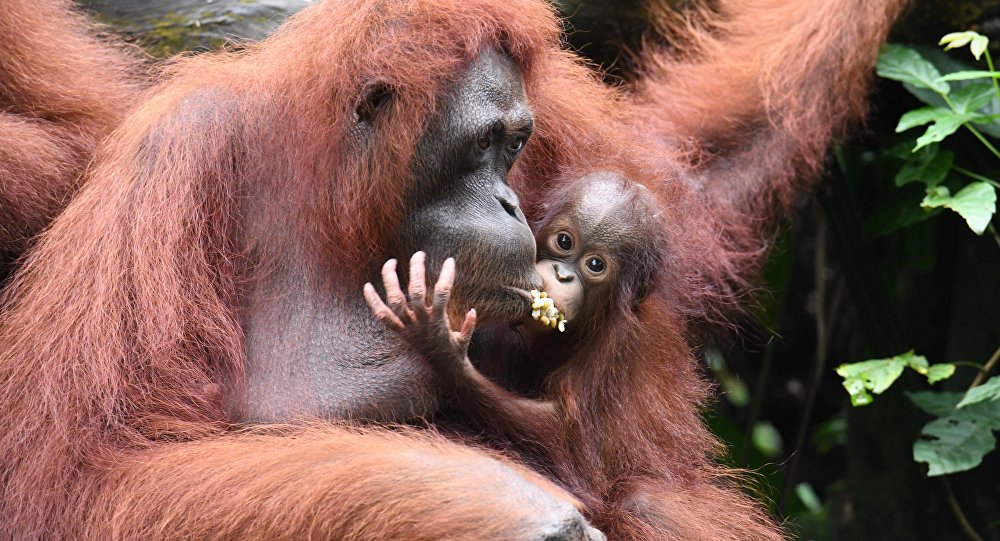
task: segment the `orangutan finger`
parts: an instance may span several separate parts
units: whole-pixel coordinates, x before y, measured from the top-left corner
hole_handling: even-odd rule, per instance
[[[410,265],[410,279],[408,288],[411,307],[421,321],[425,320],[427,315],[426,296],[426,286],[425,265],[426,255],[423,251],[418,251],[411,256]]]
[[[364,296],[375,317],[387,327],[397,332],[401,332],[405,326],[392,310],[383,302],[372,284],[366,283],[363,289]]]
[[[386,293],[386,304],[397,314],[403,313],[407,308],[406,298],[401,289],[396,270],[397,260],[391,258],[383,266],[381,273]]]
[[[455,267],[455,262],[453,258],[447,258],[443,265],[437,282],[434,289],[434,295],[432,309],[432,314],[434,318],[442,317],[445,313],[451,294],[456,272]]]
[[[468,345],[473,335],[477,319],[476,310],[473,308],[467,313],[457,337],[457,341],[459,345],[463,350],[468,347]]]

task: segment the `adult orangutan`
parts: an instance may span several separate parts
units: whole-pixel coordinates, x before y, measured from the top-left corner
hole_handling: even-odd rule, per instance
[[[829,0],[810,10],[785,8],[753,18],[738,16],[702,35],[704,49],[668,65],[692,76],[626,96],[605,87],[570,54],[559,50],[558,21],[541,1],[353,0],[316,5],[294,17],[260,46],[186,59],[172,64],[100,151],[80,193],[39,239],[6,292],[0,320],[0,505],[3,532],[19,538],[230,538],[239,537],[381,539],[598,539],[568,493],[516,464],[424,431],[363,428],[345,421],[404,421],[436,412],[437,386],[432,370],[370,316],[359,291],[386,259],[425,249],[431,270],[453,255],[463,270],[452,297],[457,313],[475,307],[484,323],[514,319],[528,308],[521,290],[537,283],[531,237],[507,178],[524,199],[529,220],[541,216],[548,191],[575,173],[600,169],[619,172],[650,187],[663,209],[668,251],[656,291],[637,311],[640,334],[618,333],[608,347],[641,349],[630,364],[613,369],[601,364],[565,375],[569,440],[581,445],[569,468],[544,473],[583,500],[588,519],[616,539],[776,539],[776,528],[711,465],[717,446],[697,417],[705,392],[686,339],[685,318],[712,313],[706,306],[725,304],[752,264],[759,234],[738,220],[742,202],[758,193],[791,193],[793,171],[812,176],[831,132],[847,118],[834,113],[861,91],[876,48],[898,5]],[[852,94],[818,93],[788,103],[822,126],[797,138],[794,124],[776,116],[777,99],[849,80]],[[787,43],[806,43],[822,63],[794,64],[787,79],[775,70],[774,28],[788,29]],[[720,165],[745,149],[749,156],[738,193],[725,199]],[[746,101],[716,117],[718,95],[714,76],[736,77]],[[685,116],[654,123],[648,110],[669,97],[671,85],[685,100]],[[651,52],[650,78],[663,79],[667,59]],[[736,54],[714,50],[728,43],[759,46]],[[26,28],[2,37],[16,41]]]

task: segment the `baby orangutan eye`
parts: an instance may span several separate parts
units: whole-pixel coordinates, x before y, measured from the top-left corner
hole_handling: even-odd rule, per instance
[[[573,243],[572,238],[569,234],[564,232],[559,232],[556,237],[556,244],[560,249],[568,251],[572,249]]]
[[[586,265],[587,269],[596,274],[599,274],[605,271],[606,266],[604,260],[599,257],[594,256],[586,259]]]

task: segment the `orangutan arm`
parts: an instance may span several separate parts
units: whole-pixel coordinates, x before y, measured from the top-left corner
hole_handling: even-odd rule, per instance
[[[513,540],[542,539],[592,539],[572,536],[570,530],[586,528],[570,496],[527,470],[429,433],[403,430],[362,429],[321,425],[305,428],[258,429],[256,434],[231,435],[191,442],[158,444],[145,451],[116,459],[116,464],[92,473],[92,492],[84,494],[87,530],[78,537],[93,539],[351,539],[357,541],[387,540],[486,539]]]
[[[544,449],[554,449],[561,445],[560,430],[561,416],[558,402],[550,399],[529,399],[511,392],[501,387],[486,377],[473,366],[468,357],[464,355],[461,359],[428,357],[428,361],[434,366],[448,394],[445,400],[450,400],[457,409],[461,411],[464,417],[489,434],[503,436],[515,442]]]
[[[0,10],[0,170],[0,251],[18,255],[26,248],[28,240],[48,224],[74,194],[86,167],[91,161],[98,145],[120,122],[141,85],[139,62],[111,38],[96,39],[97,30],[72,2],[65,0],[6,0]]]
[[[780,541],[784,538],[779,527],[775,525],[764,507],[733,485],[733,480],[722,475],[715,479],[711,478],[687,481],[639,478],[626,482],[608,507],[607,532],[610,539],[655,539],[661,541],[713,541],[725,539],[764,541]]]
[[[463,417],[495,435],[502,435],[520,442],[552,449],[558,442],[560,415],[556,401],[529,399],[510,392],[488,379],[475,368],[467,354],[476,320],[475,309],[468,313],[459,331],[453,331],[447,312],[455,271],[454,260],[449,259],[445,262],[430,298],[426,294],[424,254],[418,251],[410,261],[409,302],[401,290],[396,272],[396,260],[389,260],[383,268],[382,274],[388,305],[384,303],[371,284],[366,284],[364,291],[365,297],[376,318],[403,337],[434,369],[449,400],[463,413]]]
[[[796,197],[816,180],[832,139],[865,113],[869,86],[878,51],[906,0],[820,0],[813,2],[792,2],[781,0],[723,0],[716,15],[705,11],[706,30],[666,29],[691,34],[693,47],[682,55],[664,51],[648,51],[641,59],[644,75],[636,89],[628,117],[639,133],[654,134],[661,142],[693,151],[694,179],[706,193],[711,206],[733,210],[744,221],[727,225],[747,243],[761,243],[756,227],[744,225],[748,217],[781,217]],[[756,223],[767,227],[768,221],[757,219]]]
[[[21,253],[31,237],[45,227],[64,206],[77,185],[81,171],[78,166],[79,155],[70,144],[71,139],[65,128],[45,121],[0,112],[0,252]]]

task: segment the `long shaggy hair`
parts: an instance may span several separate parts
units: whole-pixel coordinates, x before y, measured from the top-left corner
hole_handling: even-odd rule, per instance
[[[573,55],[560,49],[558,20],[541,0],[344,0],[306,8],[256,47],[177,60],[164,67],[124,123],[96,108],[96,120],[118,127],[99,152],[80,192],[37,242],[3,297],[0,328],[0,506],[3,532],[19,538],[185,537],[226,539],[240,537],[381,539],[473,538],[467,524],[496,523],[498,501],[463,498],[474,482],[490,482],[481,468],[485,455],[422,433],[351,429],[331,423],[247,432],[231,427],[222,402],[243,384],[246,356],[242,330],[246,286],[272,261],[289,250],[328,271],[336,296],[360,295],[360,278],[375,271],[399,225],[416,141],[464,66],[486,47],[504,51],[522,71],[537,130],[510,178],[533,222],[567,171],[615,170],[647,186],[661,203],[665,266],[647,302],[563,378],[575,459],[558,480],[591,506],[590,516],[615,539],[773,539],[779,536],[771,522],[712,465],[719,448],[698,417],[708,389],[696,371],[687,321],[712,318],[737,301],[764,245],[760,225],[787,206],[793,194],[815,178],[829,139],[857,112],[875,51],[899,3],[827,0],[810,9],[772,8],[769,2],[747,0],[690,32],[697,49],[677,60],[648,51],[647,83],[627,91],[608,88]],[[363,145],[350,135],[359,101],[375,87],[392,90],[389,114],[376,118],[377,137]],[[504,507],[507,529],[489,535],[515,539],[528,509]],[[32,21],[31,26],[55,33],[68,20],[70,35],[82,35],[76,18]],[[0,37],[0,63],[26,31],[16,26]],[[19,60],[26,66],[59,64],[52,54]],[[468,466],[468,479],[434,467],[443,464]],[[101,62],[101,49],[81,48],[82,62]],[[36,93],[38,103],[59,104],[59,98]],[[0,167],[23,163],[0,152]],[[781,203],[766,211],[753,207],[763,200]]]

